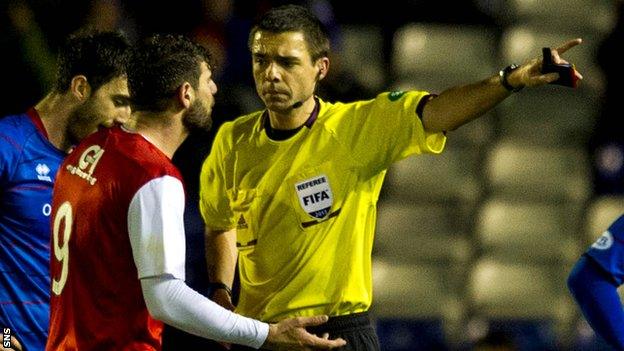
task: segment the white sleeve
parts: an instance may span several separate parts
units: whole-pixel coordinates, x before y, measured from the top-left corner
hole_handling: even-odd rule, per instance
[[[163,276],[140,279],[145,302],[150,314],[155,318],[165,323],[195,335],[209,339],[243,345],[259,349],[265,341],[268,335],[268,324],[236,314],[222,307],[188,287],[185,283],[168,275]]]
[[[151,180],[141,187],[131,200],[128,211],[128,229],[133,255],[139,278],[168,274],[185,281],[185,250],[184,213],[185,201],[183,185],[179,179],[171,176],[165,176]]]

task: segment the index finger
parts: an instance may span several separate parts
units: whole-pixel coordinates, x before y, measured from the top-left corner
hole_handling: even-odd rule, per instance
[[[340,338],[334,339],[328,339],[320,338],[316,336],[313,336],[313,340],[311,340],[311,346],[318,349],[332,349],[334,348],[343,346],[347,344],[347,343],[344,339]]]
[[[578,45],[582,43],[582,39],[581,38],[577,38],[566,42],[555,49],[559,55],[565,52],[571,48]]]
[[[313,326],[317,326],[327,322],[328,320],[328,316],[324,315],[317,315],[319,316],[303,317],[298,317],[296,318],[297,322],[297,325],[303,327]]]

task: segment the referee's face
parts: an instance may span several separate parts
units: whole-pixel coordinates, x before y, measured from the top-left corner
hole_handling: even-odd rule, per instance
[[[303,32],[286,32],[278,33],[259,31],[254,35],[251,47],[253,64],[253,73],[257,92],[269,110],[280,112],[287,112],[292,110],[293,106],[305,102],[313,97],[316,84],[320,78],[322,69],[321,64],[328,64],[327,57],[313,62]]]

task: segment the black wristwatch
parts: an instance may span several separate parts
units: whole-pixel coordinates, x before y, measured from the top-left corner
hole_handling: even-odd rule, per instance
[[[508,66],[499,71],[499,76],[500,82],[503,87],[510,92],[517,92],[523,89],[524,87],[525,86],[512,87],[514,86],[510,85],[507,79],[508,75],[513,71],[520,67],[521,66],[514,64],[512,64]]]

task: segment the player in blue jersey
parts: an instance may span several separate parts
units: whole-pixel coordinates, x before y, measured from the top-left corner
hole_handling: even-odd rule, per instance
[[[49,275],[50,259],[50,234],[49,225],[53,184],[57,170],[65,156],[77,142],[100,127],[126,121],[130,115],[126,70],[130,45],[120,32],[80,32],[70,36],[59,50],[57,79],[53,90],[32,108],[23,114],[7,116],[0,120],[0,327],[4,336],[11,334],[11,341],[0,346],[12,350],[43,350],[47,339],[49,318],[50,279]]]
[[[624,283],[624,216],[621,216],[598,238],[576,264],[569,276],[568,281],[569,288],[580,307],[586,319],[595,331],[617,350],[624,350],[624,311],[617,291],[618,287]]]

